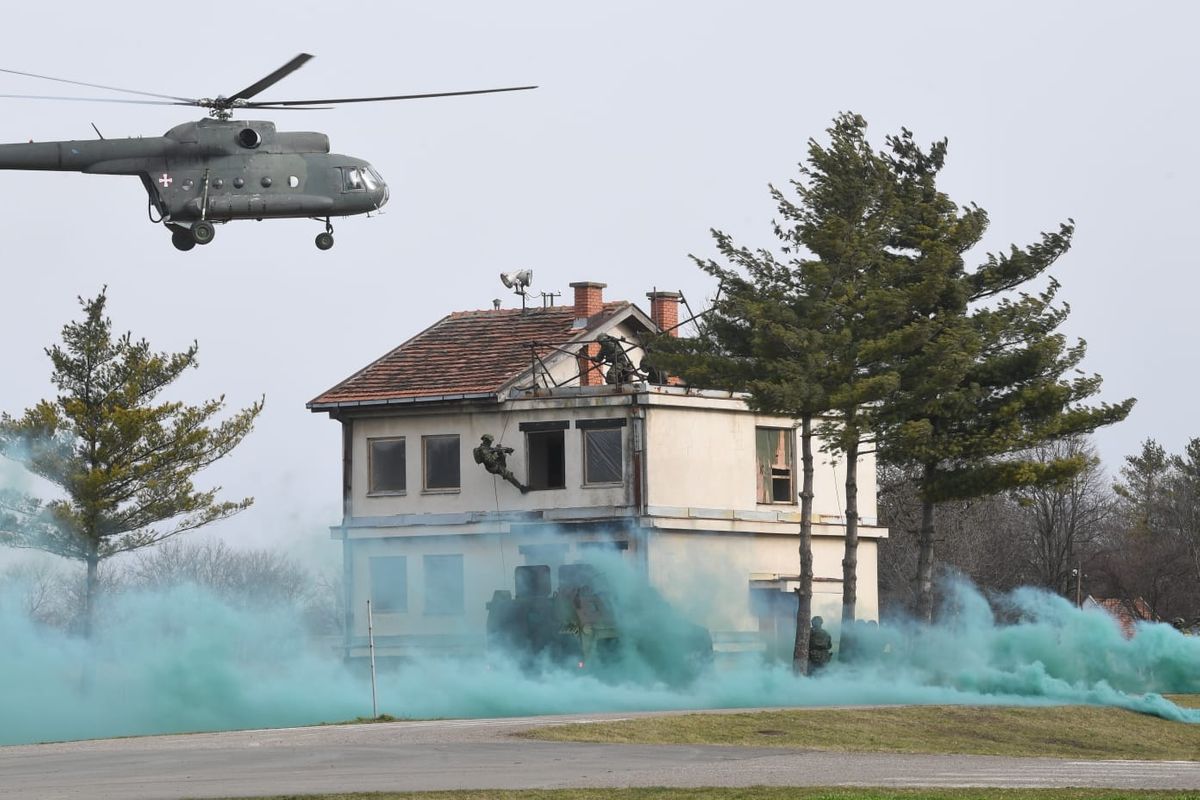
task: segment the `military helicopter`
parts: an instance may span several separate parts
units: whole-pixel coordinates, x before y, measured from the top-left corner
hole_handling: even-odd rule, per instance
[[[0,169],[75,171],[83,173],[139,176],[149,196],[149,219],[170,229],[174,246],[182,252],[214,241],[215,225],[239,219],[312,218],[326,225],[315,241],[319,250],[329,250],[334,244],[331,218],[376,212],[389,200],[389,188],[379,173],[364,159],[330,153],[330,139],[323,133],[278,131],[270,121],[233,121],[235,109],[297,110],[330,108],[338,104],[430,98],[517,91],[538,88],[527,86],[402,95],[314,100],[259,101],[251,100],[314,57],[303,52],[270,74],[234,94],[212,98],[178,97],[4,69],[0,72],[125,93],[155,99],[66,97],[0,94],[0,98],[112,102],[209,108],[209,118],[177,125],[160,137],[104,139],[97,128],[98,140],[0,144]]]

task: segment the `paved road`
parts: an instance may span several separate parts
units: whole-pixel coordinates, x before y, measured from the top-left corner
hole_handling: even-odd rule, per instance
[[[412,722],[136,738],[0,748],[0,796],[8,800],[54,800],[60,798],[107,800],[148,800],[318,792],[600,786],[718,786],[767,785],[1051,787],[1069,786],[1200,790],[1200,762],[1076,761],[1049,759],[881,754],[840,754],[760,748],[606,745],[540,742],[514,738],[512,734],[535,726],[634,716],[608,715]]]

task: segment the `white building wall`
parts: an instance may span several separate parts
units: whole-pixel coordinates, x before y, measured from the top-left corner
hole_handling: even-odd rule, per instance
[[[538,509],[595,506],[622,506],[631,503],[632,489],[628,471],[623,485],[585,486],[583,472],[583,432],[574,426],[575,420],[625,418],[627,406],[603,406],[579,409],[525,409],[511,405],[507,411],[486,413],[477,411],[358,419],[354,422],[352,483],[352,515],[356,517],[377,517],[414,514],[445,514],[478,511],[529,511]],[[491,434],[497,443],[514,448],[506,463],[520,481],[527,481],[527,450],[521,422],[565,421],[572,422],[564,436],[566,478],[564,489],[536,490],[523,494],[515,487],[475,463],[472,452],[483,434]],[[371,438],[404,437],[406,441],[406,492],[400,493],[369,494],[368,443]],[[423,490],[422,436],[459,434],[460,490]],[[630,429],[628,422],[622,430],[625,456],[628,460]]]
[[[715,633],[733,631],[746,632],[758,630],[758,621],[750,605],[750,581],[752,577],[772,575],[796,576],[799,572],[798,537],[723,533],[700,534],[659,532],[649,537],[647,545],[647,565],[650,582],[672,603],[696,615],[695,621],[709,627]],[[839,536],[815,536],[813,540],[814,578],[813,613],[833,623],[841,617],[843,539]],[[860,540],[856,616],[865,619],[878,619],[878,600],[876,563],[877,541]]]
[[[759,504],[756,495],[755,431],[756,427],[792,428],[796,425],[790,418],[755,414],[738,402],[715,402],[697,409],[698,401],[691,405],[650,405],[646,425],[647,447],[648,504],[652,506],[745,510],[798,510],[798,495],[801,484],[800,442],[798,432],[793,433],[795,503],[786,504]],[[835,465],[830,457],[820,451],[821,441],[814,437],[814,520],[844,521],[844,461]],[[871,525],[876,521],[875,460],[873,454],[859,456],[858,498],[860,518]]]
[[[373,556],[405,556],[407,560],[407,608],[403,611],[373,611],[375,636],[481,636],[486,619],[486,604],[495,589],[512,588],[514,567],[523,563],[516,542],[501,536],[472,534],[434,537],[375,538],[354,541],[351,550],[353,582],[351,597],[356,607],[352,637],[367,637],[366,601],[372,594],[369,564]],[[463,614],[430,614],[425,607],[425,577],[422,559],[426,555],[462,555],[464,568]]]

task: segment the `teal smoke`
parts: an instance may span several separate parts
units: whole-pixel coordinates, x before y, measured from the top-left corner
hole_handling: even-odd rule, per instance
[[[1200,637],[1186,637],[1165,624],[1143,624],[1129,640],[1106,613],[1078,609],[1057,596],[1025,588],[991,604],[971,586],[951,586],[943,621],[936,626],[902,625],[858,630],[852,663],[834,663],[816,678],[795,678],[787,665],[718,659],[697,679],[684,687],[655,683],[645,666],[631,665],[628,673],[600,677],[549,668],[532,673],[503,658],[417,661],[380,673],[380,711],[400,717],[477,717],[582,711],[890,703],[1006,705],[1094,704],[1119,707],[1182,722],[1200,723],[1200,710],[1183,709],[1159,696],[1164,692],[1200,692]],[[108,599],[99,631],[91,643],[30,622],[13,593],[0,592],[0,744],[173,732],[291,726],[349,719],[370,714],[370,689],[362,669],[346,667],[335,653],[310,641],[296,611],[280,607],[253,609],[238,608],[196,587],[183,586],[155,593],[124,593]],[[80,689],[85,664],[92,664],[91,690]],[[663,621],[646,617],[638,624],[652,628]]]

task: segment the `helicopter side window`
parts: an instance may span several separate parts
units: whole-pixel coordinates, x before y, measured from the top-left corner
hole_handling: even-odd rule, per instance
[[[344,180],[344,191],[360,191],[364,190],[363,176],[360,170],[354,167],[343,168]]]

